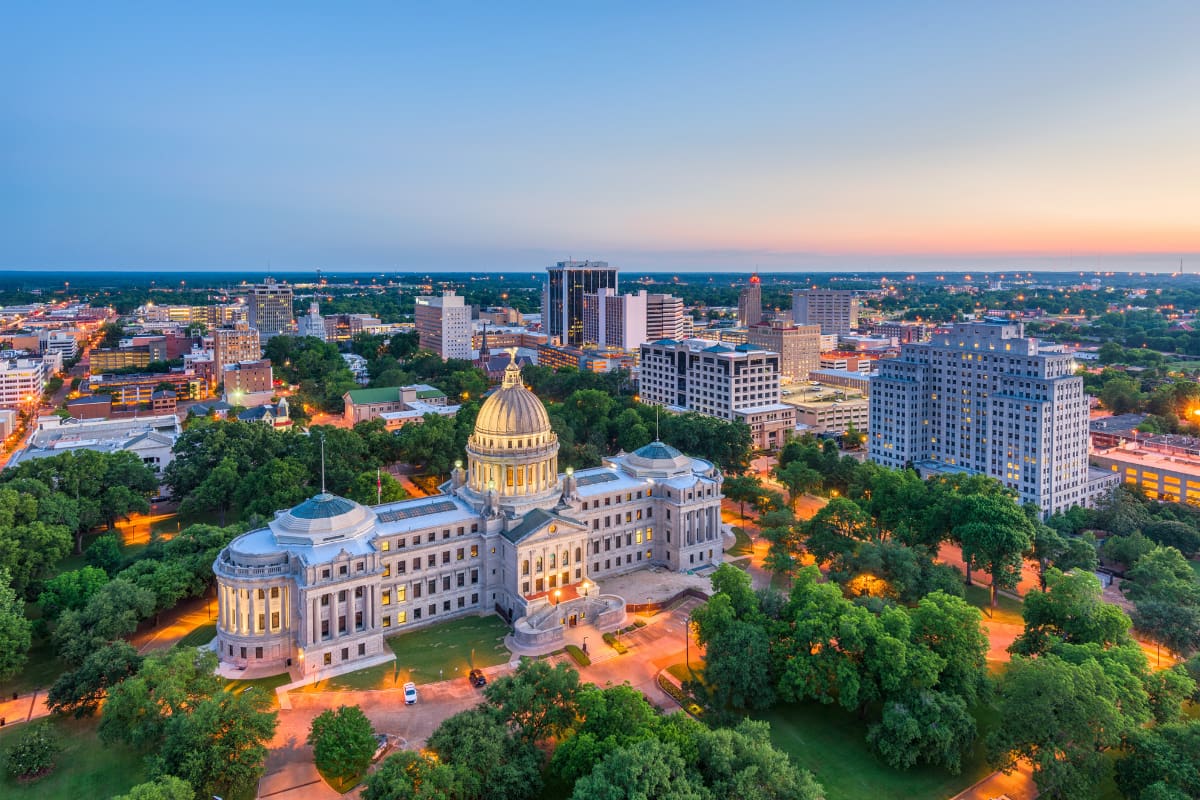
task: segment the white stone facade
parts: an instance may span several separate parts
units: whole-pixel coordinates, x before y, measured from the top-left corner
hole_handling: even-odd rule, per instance
[[[1073,357],[1059,348],[1026,337],[1020,322],[977,322],[954,325],[948,332],[936,332],[929,343],[903,345],[900,358],[879,360],[879,374],[871,378],[869,454],[872,460],[895,469],[911,465],[921,471],[962,471],[990,475],[1015,491],[1020,502],[1035,504],[1044,516],[1074,506],[1089,505],[1103,488],[1090,480],[1088,461],[1088,405],[1081,378],[1074,375]]]
[[[607,459],[602,467],[564,474],[557,473],[558,444],[542,403],[520,383],[519,369],[510,364],[503,385],[484,403],[468,446],[466,467],[457,467],[439,495],[369,508],[325,493],[279,515],[266,527],[240,536],[214,562],[220,608],[216,646],[221,662],[237,666],[291,668],[303,675],[384,654],[384,636],[458,616],[497,613],[540,642],[559,637],[566,626],[591,624],[618,605],[601,593],[604,578],[652,565],[683,571],[714,567],[722,562],[721,473],[711,463],[685,456],[661,442]]]

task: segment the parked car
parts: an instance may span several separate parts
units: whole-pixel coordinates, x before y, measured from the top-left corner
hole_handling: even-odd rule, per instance
[[[469,680],[472,686],[476,688],[481,688],[487,685],[487,680],[486,678],[480,669],[471,669],[469,673]]]
[[[406,705],[411,705],[416,703],[418,699],[418,694],[416,686],[413,682],[406,682],[403,687],[404,700]]]

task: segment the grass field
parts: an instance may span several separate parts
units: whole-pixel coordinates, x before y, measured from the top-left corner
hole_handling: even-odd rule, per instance
[[[734,557],[751,555],[753,550],[752,542],[750,538],[741,527],[733,526],[732,529],[735,535],[735,542],[731,547],[726,550],[726,553]]]
[[[894,770],[877,759],[866,742],[866,724],[855,715],[836,706],[816,703],[777,706],[760,717],[770,722],[772,739],[775,745],[789,754],[798,765],[813,772],[825,788],[827,800],[908,800],[915,797],[924,800],[940,800],[954,796],[992,771],[985,761],[982,737],[995,719],[995,712],[989,708],[975,710],[981,736],[964,760],[962,773],[954,776],[941,769],[921,767],[903,771]]]
[[[200,647],[209,644],[216,635],[216,622],[204,625],[195,629],[180,639],[176,646],[183,647]]]
[[[990,614],[992,619],[999,622],[1023,625],[1024,621],[1022,614],[1023,604],[1019,601],[1000,594],[997,599],[997,606],[994,610],[990,606],[990,591],[989,587],[975,585],[965,587],[965,596],[968,602],[980,609],[986,618]]]
[[[499,617],[489,615],[456,620],[425,629],[389,638],[388,643],[397,656],[395,662],[331,678],[315,686],[318,690],[395,688],[410,680],[419,684],[454,678],[464,678],[471,668],[486,667],[507,662],[512,657],[502,641],[510,629]]]
[[[76,800],[80,798],[110,798],[147,779],[143,757],[131,749],[121,746],[105,746],[99,740],[97,734],[98,718],[78,720],[53,717],[47,722],[57,733],[63,749],[58,755],[55,770],[49,775],[32,783],[21,784],[0,773],[0,795],[8,800],[36,799],[41,800]],[[22,724],[0,731],[0,751],[5,751],[21,734],[27,724]]]

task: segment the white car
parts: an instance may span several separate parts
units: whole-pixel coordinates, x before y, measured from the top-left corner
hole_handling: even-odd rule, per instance
[[[416,686],[413,682],[406,682],[403,687],[403,693],[406,706],[407,705],[411,705],[416,703],[418,699],[418,694]]]

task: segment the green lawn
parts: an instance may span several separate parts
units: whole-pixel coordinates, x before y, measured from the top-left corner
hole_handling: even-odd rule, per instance
[[[911,800],[940,800],[954,796],[992,771],[985,761],[982,737],[996,718],[992,709],[976,709],[980,734],[959,775],[952,775],[941,769],[918,767],[905,771],[894,770],[877,759],[866,742],[867,725],[854,714],[834,705],[804,703],[777,706],[760,717],[769,721],[774,744],[788,753],[798,765],[813,772],[825,788],[827,800]]]
[[[57,731],[63,750],[58,754],[56,770],[40,780],[22,785],[0,772],[0,795],[9,800],[27,798],[41,800],[75,800],[82,797],[107,798],[123,793],[133,786],[147,779],[144,762],[141,755],[126,747],[102,745],[97,736],[98,718],[78,720],[53,717],[48,722]],[[0,730],[0,751],[6,750],[25,728],[25,723]]]
[[[741,527],[733,526],[732,529],[735,535],[735,543],[725,551],[731,556],[748,556],[752,554],[753,546],[751,539],[744,531]]]
[[[216,637],[216,623],[214,622],[198,627],[179,640],[176,646],[183,647],[200,647],[208,644]]]
[[[420,684],[434,682],[441,679],[464,678],[470,669],[506,663],[512,656],[502,642],[510,629],[498,616],[488,615],[457,620],[389,638],[388,643],[396,655],[396,662],[341,675],[321,682],[318,689],[366,689],[391,688],[410,681]]]
[[[226,690],[238,694],[252,687],[260,688],[270,697],[275,698],[275,689],[291,682],[291,676],[285,672],[278,675],[263,678],[251,679],[235,679],[226,681]]]
[[[24,668],[15,677],[0,683],[0,695],[6,695],[16,691],[23,694],[38,689],[45,689],[50,687],[60,674],[67,670],[67,665],[58,659],[55,649],[49,638],[39,638],[35,636]],[[32,619],[40,616],[40,609],[31,603],[28,613]]]
[[[996,609],[991,609],[990,604],[990,588],[985,586],[972,585],[964,587],[966,600],[981,610],[985,617],[991,616],[995,621],[1020,625],[1025,624],[1022,614],[1023,604],[1019,601],[1003,595],[998,595]]]

